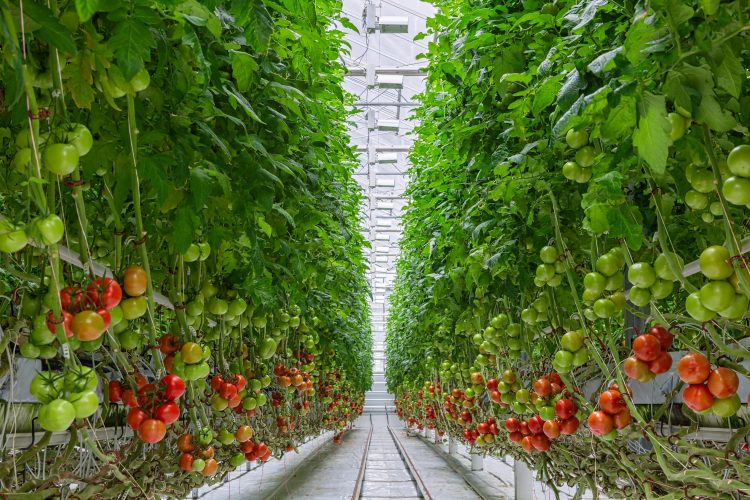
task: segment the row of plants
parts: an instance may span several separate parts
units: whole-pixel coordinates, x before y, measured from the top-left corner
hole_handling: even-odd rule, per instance
[[[248,1],[134,0],[125,1],[0,1],[0,384],[7,398],[0,407],[0,492],[48,497],[72,490],[79,497],[184,497],[192,488],[215,483],[246,462],[262,462],[295,450],[300,443],[327,430],[339,436],[362,410],[364,392],[371,384],[372,346],[359,209],[362,193],[351,175],[357,163],[346,132],[348,96],[340,89],[345,69],[339,62],[343,33],[330,27],[340,20],[340,1],[252,0]],[[19,376],[22,367],[38,366],[35,376]],[[34,443],[15,446],[31,435]]]
[[[387,328],[386,377],[400,416],[412,427],[433,429],[469,444],[475,452],[515,458],[528,464],[556,493],[564,485],[615,498],[739,498],[750,494],[747,411],[749,274],[745,257],[750,189],[749,9],[745,1],[682,1],[610,2],[591,0],[500,2],[435,2],[440,10],[429,23],[427,88],[421,97],[402,242]]]

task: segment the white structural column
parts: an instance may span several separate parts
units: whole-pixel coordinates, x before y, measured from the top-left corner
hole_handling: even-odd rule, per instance
[[[532,472],[524,462],[520,461],[514,461],[514,476],[515,498],[517,500],[533,500],[534,496],[533,492],[534,490],[534,480]]]

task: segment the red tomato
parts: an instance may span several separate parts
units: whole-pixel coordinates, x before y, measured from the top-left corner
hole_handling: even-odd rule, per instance
[[[121,381],[114,380],[109,382],[108,387],[108,397],[110,403],[116,403],[122,400],[123,391]]]
[[[257,460],[257,455],[253,452],[247,452],[249,453],[245,453],[245,456],[246,460],[251,462]]]
[[[551,444],[550,440],[546,435],[542,434],[538,434],[531,437],[531,442],[534,448],[539,451],[545,451],[549,450]]]
[[[238,394],[238,389],[235,385],[230,383],[224,382],[218,391],[220,396],[224,399],[229,400],[233,397]]]
[[[553,440],[560,436],[561,431],[558,423],[554,420],[550,420],[544,422],[543,429],[543,433],[551,440]]]
[[[174,423],[179,417],[180,413],[179,406],[172,401],[159,405],[154,412],[154,418],[158,419],[162,421],[167,425]]]
[[[246,382],[247,383],[246,379],[243,375],[239,374],[234,374],[232,378],[232,382],[236,387],[238,391],[242,391],[246,386]]]
[[[181,346],[179,339],[176,334],[171,333],[162,335],[159,339],[159,347],[161,352],[165,354],[173,354],[179,350]]]
[[[122,392],[122,400],[125,405],[132,408],[136,408],[139,407],[137,399],[133,390],[128,388]]]
[[[266,454],[269,450],[266,444],[262,442],[256,444],[254,449],[255,453],[259,456],[262,456]]]
[[[572,435],[576,432],[578,428],[580,423],[577,417],[573,416],[569,418],[564,420],[560,424],[560,430],[561,434],[568,435]]]
[[[543,428],[544,420],[540,416],[536,415],[528,419],[528,427],[529,431],[533,434],[540,434],[543,432]]]
[[[195,446],[193,437],[190,433],[185,433],[180,436],[177,441],[177,445],[179,450],[184,453],[190,453],[195,450]]]
[[[509,440],[515,443],[520,443],[524,437],[522,433],[518,432],[511,432],[509,435]]]
[[[702,384],[709,377],[710,371],[710,364],[707,359],[703,354],[696,352],[690,352],[681,358],[677,365],[677,371],[680,378],[685,383],[693,385],[698,384]]]
[[[505,420],[505,426],[508,432],[512,433],[517,432],[520,430],[520,422],[517,418],[511,417]]]
[[[205,477],[213,476],[216,472],[218,468],[218,463],[215,459],[211,458],[211,459],[206,460],[204,469],[200,473]]]
[[[620,412],[613,416],[613,420],[614,426],[617,430],[621,430],[631,424],[632,418],[629,410],[625,410]]]
[[[520,425],[519,431],[520,431],[522,435],[526,436],[532,433],[531,432],[530,430],[529,430],[527,422],[523,421],[525,422],[521,422]]]
[[[613,429],[614,425],[612,417],[603,411],[593,411],[588,418],[588,424],[591,431],[594,435],[602,436],[608,433]]]
[[[644,334],[637,336],[633,342],[633,350],[637,358],[642,361],[648,362],[656,359],[661,351],[661,344],[658,338],[649,334]]]
[[[602,410],[610,415],[614,415],[619,413],[628,408],[621,393],[615,390],[608,390],[599,395],[599,404]]]
[[[85,304],[85,299],[86,295],[83,289],[76,287],[66,287],[60,290],[60,297],[62,309],[69,312],[79,312]]]
[[[524,450],[528,452],[531,452],[535,450],[535,448],[532,442],[532,440],[531,436],[524,436],[521,441],[521,445]]]
[[[98,307],[102,307],[109,310],[117,306],[120,302],[122,298],[122,289],[116,281],[110,278],[97,278],[90,283],[87,288],[86,293],[89,299]]]
[[[212,378],[210,384],[212,389],[217,392],[220,391],[221,388],[224,383],[223,379],[219,374],[215,374]]]
[[[492,391],[490,395],[490,399],[495,403],[496,403],[500,404],[502,395],[500,392],[495,390],[496,391]]]
[[[142,422],[148,419],[148,415],[144,411],[139,408],[131,408],[126,418],[127,425],[134,430],[138,430]]]
[[[180,377],[176,375],[171,374],[161,378],[160,384],[163,389],[166,400],[170,401],[174,401],[180,398],[185,392],[186,388],[184,380]]]
[[[68,338],[73,337],[73,325],[74,315],[68,312],[67,310],[62,310],[62,318],[63,330]],[[47,327],[51,333],[56,333],[56,328],[57,322],[55,321],[54,312],[50,310],[47,314],[46,319]]]
[[[179,463],[179,467],[184,471],[188,472],[192,472],[192,466],[194,458],[190,453],[182,453]]]
[[[555,405],[555,411],[556,415],[559,419],[564,420],[574,416],[577,410],[577,407],[575,403],[572,399],[568,398],[564,398],[557,401]]]
[[[477,425],[477,431],[481,434],[488,434],[489,432],[489,426],[486,422],[482,422]]]
[[[538,396],[543,397],[549,397],[552,393],[552,386],[550,381],[546,376],[537,380],[534,384],[534,391]]]
[[[240,442],[240,446],[239,447],[242,452],[247,454],[248,453],[253,452],[255,447],[255,443],[251,440],[247,440],[247,441]]]
[[[728,398],[736,393],[739,385],[739,380],[737,374],[731,369],[723,367],[718,367],[709,374],[708,381],[708,389],[715,398],[720,399]]]
[[[145,270],[138,266],[129,266],[124,272],[124,280],[123,278],[125,292],[132,297],[136,297],[141,295],[147,290],[147,276]]]
[[[486,384],[486,388],[491,392],[497,390],[497,389],[499,382],[497,379],[493,378],[488,380]]]
[[[163,421],[156,419],[145,419],[138,428],[138,435],[144,442],[152,444],[160,441],[166,436],[166,426]]]
[[[683,401],[692,410],[697,412],[706,410],[712,406],[714,401],[714,398],[706,384],[694,384],[688,386],[683,393]]]
[[[242,443],[246,442],[251,439],[253,434],[253,430],[250,426],[246,425],[240,425],[237,429],[235,433],[235,438],[238,442]]]
[[[560,376],[557,372],[551,372],[548,377],[550,382],[554,384],[559,384],[557,385],[563,386],[564,385]]]
[[[656,359],[648,363],[648,367],[651,372],[655,374],[659,374],[667,372],[671,368],[673,361],[671,357],[667,351],[662,351]]]
[[[647,333],[656,337],[660,341],[661,349],[665,351],[669,349],[673,342],[673,335],[664,327],[660,325],[656,325],[649,329]]]
[[[133,376],[136,383],[136,388],[140,389],[148,383],[147,379],[140,373],[134,373]]]

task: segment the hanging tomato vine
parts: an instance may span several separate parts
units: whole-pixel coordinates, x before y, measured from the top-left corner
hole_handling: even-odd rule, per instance
[[[596,0],[508,2],[439,2],[440,11],[430,22],[427,87],[420,109],[402,248],[387,332],[387,379],[400,415],[412,426],[434,428],[466,442],[479,452],[512,456],[531,465],[552,488],[565,484],[621,498],[737,498],[749,494],[747,423],[748,334],[747,209],[750,198],[750,95],[748,91],[749,8],[743,1],[660,1],[615,3]]]
[[[70,487],[80,496],[184,497],[191,488],[216,481],[245,462],[278,457],[325,429],[341,433],[362,410],[363,394],[371,382],[371,339],[359,207],[362,195],[351,174],[357,163],[346,132],[347,97],[340,88],[345,70],[338,61],[343,34],[330,26],[340,19],[341,2],[255,1],[1,1],[0,132],[0,384],[7,398],[0,407],[0,491],[53,496]],[[34,377],[16,378],[21,365],[36,367]],[[33,443],[16,450],[14,440],[31,435]]]

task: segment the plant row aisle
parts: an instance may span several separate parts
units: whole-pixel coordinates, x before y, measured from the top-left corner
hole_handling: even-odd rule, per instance
[[[559,0],[553,3],[476,1],[436,2],[441,10],[429,26],[436,39],[429,44],[427,89],[421,100],[403,242],[388,326],[386,375],[401,417],[416,428],[433,428],[471,445],[475,451],[524,461],[554,488],[566,484],[621,498],[733,498],[750,495],[747,406],[750,348],[747,322],[750,279],[745,255],[750,201],[750,23],[750,9],[744,1],[653,0],[645,3]]]
[[[58,495],[61,487],[72,487],[80,497],[184,497],[191,488],[216,482],[240,465],[280,456],[325,429],[340,434],[362,410],[363,393],[371,384],[371,342],[363,244],[358,217],[361,192],[350,176],[357,163],[345,130],[347,96],[340,89],[344,69],[338,61],[342,32],[329,29],[341,11],[337,0],[167,1],[0,1],[0,325],[0,386],[6,399],[0,409],[0,492]]]

